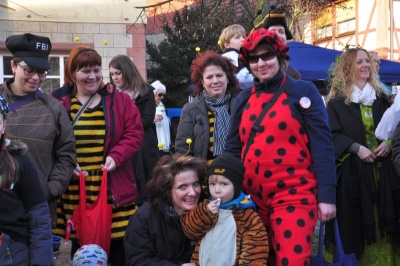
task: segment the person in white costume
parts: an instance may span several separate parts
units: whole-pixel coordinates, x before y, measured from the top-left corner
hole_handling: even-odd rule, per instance
[[[154,122],[158,140],[160,153],[160,156],[166,154],[164,153],[169,153],[171,145],[170,124],[170,120],[167,114],[165,105],[162,102],[163,97],[164,99],[166,93],[166,89],[165,85],[158,80],[157,80],[150,85],[154,87],[154,91],[156,106],[156,113]]]

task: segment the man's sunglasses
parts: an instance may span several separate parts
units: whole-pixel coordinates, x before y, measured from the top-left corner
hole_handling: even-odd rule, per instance
[[[272,59],[276,56],[276,53],[272,51],[270,51],[265,53],[257,55],[249,55],[247,59],[248,63],[253,64],[254,64],[258,63],[260,58],[264,61],[268,61]]]

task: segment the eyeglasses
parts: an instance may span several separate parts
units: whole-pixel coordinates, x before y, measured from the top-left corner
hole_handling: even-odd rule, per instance
[[[162,93],[158,93],[157,96],[162,97],[164,97],[166,95]]]
[[[21,67],[23,70],[25,75],[29,77],[31,77],[35,75],[35,73],[37,74],[39,78],[44,78],[48,75],[48,71],[43,70],[39,70],[32,68],[28,66],[23,66],[18,63],[16,64]]]
[[[191,185],[183,184],[177,187],[175,187],[173,188],[181,191],[182,191],[182,192],[187,190],[189,187],[193,187],[191,188],[195,189],[200,187],[200,183],[197,181],[192,184]]]
[[[380,67],[382,64],[383,63],[379,60],[374,60]]]
[[[250,64],[254,64],[258,63],[260,58],[264,61],[268,61],[272,59],[276,56],[276,53],[272,51],[271,51],[258,55],[249,55],[247,59],[247,60]]]

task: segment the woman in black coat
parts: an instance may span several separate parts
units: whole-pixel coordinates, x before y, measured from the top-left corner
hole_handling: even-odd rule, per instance
[[[136,202],[139,206],[148,198],[146,190],[146,185],[149,176],[159,158],[158,143],[157,136],[152,127],[155,117],[156,107],[153,89],[143,78],[130,58],[124,55],[117,55],[109,62],[110,74],[110,78],[116,85],[120,89],[128,94],[133,100],[140,111],[142,124],[144,129],[144,135],[142,145],[140,149],[136,154],[133,160],[133,165],[139,193]]]
[[[376,138],[374,132],[384,112],[389,106],[389,97],[377,78],[377,71],[370,56],[366,50],[359,48],[349,49],[341,55],[333,70],[332,88],[328,97],[328,113],[334,147],[337,168],[336,172],[338,181],[337,190],[337,215],[340,233],[345,253],[356,253],[360,265],[385,265],[389,261],[395,261],[395,257],[400,258],[400,249],[393,236],[399,228],[399,217],[395,218],[396,212],[400,207],[399,197],[400,189],[400,181],[394,170],[391,160],[390,141],[381,141]],[[328,224],[326,234],[327,247],[334,245],[333,228]]]
[[[124,243],[126,263],[129,266],[156,265],[169,266],[177,265],[194,266],[196,264],[190,263],[190,259],[195,247],[196,242],[187,238],[184,233],[180,223],[180,218],[184,212],[192,209],[197,206],[198,201],[203,197],[200,184],[206,177],[206,165],[205,161],[197,157],[187,156],[181,156],[177,158],[170,156],[163,156],[157,163],[153,172],[147,185],[149,201],[140,207],[131,217],[124,238]]]

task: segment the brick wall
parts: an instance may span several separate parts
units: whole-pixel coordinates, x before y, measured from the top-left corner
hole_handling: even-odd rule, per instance
[[[113,24],[91,23],[76,23],[54,22],[22,21],[9,21],[0,19],[0,54],[5,55],[10,55],[4,44],[7,37],[11,35],[22,34],[28,32],[35,34],[49,37],[52,43],[52,54],[57,55],[64,54],[68,54],[69,50],[75,46],[81,44],[92,46],[103,58],[103,71],[104,81],[109,81],[108,67],[108,63],[115,55],[122,54],[127,55],[131,57],[143,76],[146,77],[145,42],[145,35],[144,24],[127,24],[119,23]],[[74,40],[79,36],[79,41]],[[106,39],[107,44],[103,43]]]

